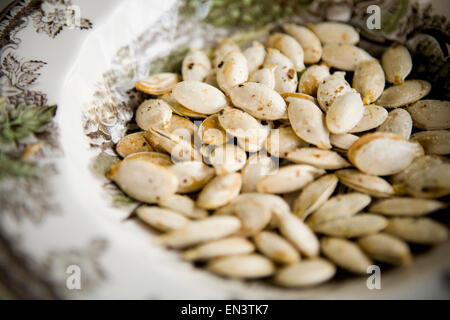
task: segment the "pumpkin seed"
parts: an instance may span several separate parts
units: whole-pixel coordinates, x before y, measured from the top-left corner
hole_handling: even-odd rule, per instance
[[[183,259],[192,261],[199,260],[203,261],[223,256],[247,254],[251,253],[255,250],[255,246],[248,240],[244,238],[240,237],[231,237],[229,238],[221,239],[213,241],[203,244],[191,249],[184,251],[182,254]]]
[[[108,173],[107,177],[117,183],[118,186],[129,196],[140,201],[151,203],[155,203],[166,197],[175,193],[178,186],[178,182],[176,176],[165,167],[155,164],[150,160],[141,157],[139,158],[134,158],[122,161],[114,165]]]
[[[303,140],[316,146],[321,149],[330,149],[331,147],[329,140],[329,133],[324,123],[324,116],[319,107],[312,102],[305,99],[289,98],[289,104],[288,109],[289,119],[292,127],[297,136]]]
[[[172,73],[160,73],[151,76],[147,78],[136,83],[136,89],[147,94],[154,95],[161,95],[167,93],[169,93],[180,80],[178,74]]]
[[[282,54],[279,50],[275,49],[269,48],[264,61],[264,66],[266,67],[276,65],[277,67],[274,72],[275,76],[275,90],[279,93],[292,92],[296,92],[297,87],[298,83],[298,77],[293,62],[289,58]]]
[[[289,165],[278,169],[271,174],[259,180],[256,187],[258,192],[267,193],[273,193],[278,194],[287,193],[302,189],[306,185],[312,181],[317,177],[324,174],[326,171],[307,165]]]
[[[388,111],[384,108],[373,104],[365,106],[365,108],[363,116],[359,123],[349,131],[352,133],[362,132],[371,130],[378,127],[385,122],[388,116]]]
[[[181,161],[190,161],[195,160],[200,161],[202,157],[200,153],[193,147],[192,143],[172,134],[168,134],[164,132],[159,132],[155,130],[151,130],[147,132],[146,136],[149,141],[155,148],[159,150],[161,149],[169,153],[172,157]]]
[[[217,69],[217,82],[219,86],[225,93],[229,94],[230,90],[234,87],[247,81],[248,80],[249,72],[246,57],[239,51],[232,51],[225,56],[220,64]]]
[[[355,92],[348,92],[348,93],[341,95],[336,98],[328,109],[326,115],[326,124],[329,131],[333,133],[340,134],[349,132],[353,128],[362,120],[365,110],[360,94]]]
[[[356,244],[350,241],[345,239],[335,238],[326,237],[321,239],[320,243],[321,245],[321,249],[325,256],[341,268],[356,274],[365,275],[369,266],[373,264],[371,260],[366,256]]]
[[[203,143],[209,145],[221,145],[227,143],[227,136],[225,131],[220,124],[218,114],[214,114],[205,119],[199,127],[198,130],[198,135]]]
[[[410,165],[415,158],[423,155],[423,148],[417,142],[410,142],[395,134],[382,132],[366,134],[355,142],[348,151],[348,159],[359,169],[367,174],[380,175],[390,175],[398,173]]]
[[[360,48],[350,44],[327,44],[323,47],[322,60],[325,62],[331,67],[346,71],[355,71],[355,70],[359,64],[365,61],[372,60],[374,59],[371,55],[364,50]]]
[[[365,174],[357,170],[351,169],[343,169],[334,173],[338,176],[340,182],[345,185],[357,191],[368,194],[375,197],[380,197],[380,198],[392,196],[394,193],[394,187],[385,180],[379,177]]]
[[[412,119],[408,111],[401,108],[397,108],[389,112],[387,118],[384,123],[377,128],[377,132],[390,132],[398,135],[402,137],[407,140],[409,140],[411,134],[412,128]]]
[[[127,156],[124,160],[124,161],[134,159],[144,159],[161,166],[166,167],[173,165],[173,163],[170,156],[169,155],[157,152],[138,152],[140,153],[135,153]]]
[[[240,201],[233,203],[229,209],[231,210],[231,214],[239,218],[241,222],[241,228],[238,235],[251,236],[263,230],[271,220],[271,211],[263,206],[260,202],[251,199],[243,200],[241,199]]]
[[[435,130],[450,129],[450,101],[428,100],[422,100],[415,103],[407,108],[408,112],[410,113],[414,123],[414,127],[426,130]]]
[[[203,219],[209,216],[206,210],[196,207],[194,200],[187,196],[175,194],[166,197],[159,201],[159,205],[165,208],[172,210],[185,216],[192,219]]]
[[[217,258],[211,261],[207,267],[210,271],[229,278],[246,279],[264,278],[272,275],[275,271],[275,267],[271,261],[263,256],[258,254],[250,254],[248,255],[236,255]]]
[[[309,145],[302,140],[296,135],[291,126],[284,126],[276,129],[272,130],[267,139],[266,144],[266,149],[272,156],[280,158],[285,158],[289,152],[302,147],[306,147]]]
[[[183,227],[169,232],[163,235],[158,237],[158,243],[168,247],[180,249],[199,244],[200,243],[215,240],[226,237],[238,231],[241,225],[239,219],[231,216],[223,216],[221,217],[212,217],[205,219],[191,222]]]
[[[151,130],[146,134],[146,138],[151,144],[151,132],[155,132],[160,134],[166,137],[170,137],[173,140],[183,140],[187,142],[192,142],[194,136],[195,126],[193,122],[186,118],[175,115],[172,116],[168,125],[166,128],[159,128]],[[155,147],[154,145],[151,146]]]
[[[294,214],[298,216],[304,221],[311,213],[315,211],[325,203],[334,191],[336,187],[338,182],[338,178],[333,174],[329,174],[323,176],[307,185],[303,190],[299,196],[295,201],[294,206]]]
[[[277,263],[286,264],[292,264],[300,261],[300,255],[296,249],[287,241],[285,239],[274,232],[264,231],[254,235],[253,239],[255,243],[258,250],[266,256],[272,260]]]
[[[153,227],[161,231],[170,231],[182,228],[191,222],[184,216],[178,213],[169,210],[156,207],[140,206],[136,211],[138,217],[143,221]]]
[[[335,275],[336,271],[336,267],[332,264],[324,259],[320,258],[316,258],[302,261],[285,267],[279,270],[275,276],[274,281],[279,285],[287,287],[311,287],[327,281]]]
[[[319,38],[311,31],[305,27],[293,24],[284,24],[282,28],[300,44],[304,51],[304,62],[308,64],[317,63],[321,59],[322,53],[322,47]]]
[[[325,79],[330,76],[329,67],[326,65],[312,65],[305,70],[302,74],[299,81],[298,87],[298,91],[312,96],[316,96],[319,85]]]
[[[234,105],[247,112],[251,115],[259,119],[268,120],[276,120],[281,118],[286,113],[286,104],[284,100],[276,91],[272,90],[264,85],[257,83],[250,82],[234,87],[229,94]]]
[[[240,50],[239,46],[230,39],[226,38],[225,38],[221,40],[220,41],[214,52],[213,57],[213,68],[217,69],[220,64],[225,56],[229,53],[232,52],[240,52]]]
[[[391,218],[388,222],[385,232],[408,242],[429,245],[433,245],[445,242],[448,237],[448,231],[446,226],[431,219],[427,218]]]
[[[419,142],[422,146],[427,154],[445,155],[450,154],[450,131],[446,130],[438,130],[434,131],[426,131],[418,132],[412,135],[410,140]]]
[[[388,221],[384,217],[372,214],[360,214],[355,216],[346,218],[330,220],[313,226],[313,230],[318,233],[321,233],[329,236],[349,238],[359,237],[377,233],[386,228]]]
[[[208,84],[197,81],[183,81],[174,86],[172,93],[173,97],[183,106],[193,111],[204,114],[211,114],[216,113],[226,106],[227,102],[224,94],[216,88]]]
[[[219,112],[218,119],[220,124],[225,130],[229,134],[235,137],[242,138],[248,138],[264,136],[267,137],[268,133],[267,127],[265,127],[256,119],[246,112],[235,108],[227,107]],[[260,133],[261,130],[264,133]]]
[[[338,219],[347,218],[352,217],[366,207],[371,201],[371,197],[367,195],[360,193],[349,193],[345,194],[341,194],[331,198],[325,202],[321,207],[310,216],[308,220],[308,224],[316,226],[322,223]]]
[[[145,138],[145,132],[138,132],[129,134],[120,139],[116,146],[116,151],[121,157],[125,157],[131,154],[142,152],[149,152],[153,150],[149,143]]]
[[[183,80],[204,81],[211,71],[212,67],[209,58],[205,52],[201,50],[196,49],[190,51],[185,57],[182,64],[182,74]]]
[[[246,49],[243,53],[247,60],[248,67],[248,71],[250,75],[257,71],[263,64],[266,55],[266,51],[264,47],[261,43],[257,41],[253,41],[252,46]],[[256,82],[255,81],[250,79],[250,81]]]
[[[284,214],[278,217],[279,226],[278,227],[281,234],[287,239],[303,254],[308,257],[316,257],[319,253],[319,241],[313,231],[303,222],[297,217],[292,214]]]
[[[296,39],[289,35],[280,33],[274,33],[267,38],[266,45],[269,48],[274,48],[279,50],[283,54],[287,57],[293,62],[295,70],[299,72],[303,71],[305,69],[304,60],[304,53],[302,47]]]
[[[359,138],[360,137],[349,133],[345,133],[343,134],[330,134],[330,141],[332,145],[343,150],[346,150],[350,148],[352,144],[358,140]]]
[[[359,35],[355,28],[350,25],[338,22],[321,22],[314,24],[307,24],[307,27],[313,31],[317,36],[323,44],[335,44],[339,43],[348,44],[357,44],[359,41]]]
[[[415,198],[398,198],[392,198],[379,201],[372,205],[369,209],[370,212],[378,213],[390,216],[390,215],[409,216],[420,216],[425,215],[438,210],[445,208],[446,206],[445,204],[439,201]]]
[[[427,95],[431,90],[431,85],[429,82],[422,80],[408,80],[399,85],[392,86],[386,89],[382,94],[378,100],[377,105],[383,106],[387,108],[394,108],[404,106],[415,102],[421,99]]]
[[[163,128],[167,127],[169,123],[172,116],[172,110],[170,106],[163,100],[159,99],[151,99],[143,102],[138,108],[136,112],[136,121],[139,127],[143,130],[149,130],[153,128]]]
[[[426,155],[415,159],[410,166],[400,173],[392,177],[392,181],[394,185],[395,190],[400,193],[406,193],[412,196],[422,198],[439,198],[450,194],[450,163],[448,159],[443,157]]]
[[[329,150],[323,150],[316,148],[299,148],[288,153],[286,158],[292,162],[300,164],[306,164],[314,166],[321,169],[334,170],[351,166],[345,159],[340,156],[337,152]]]
[[[405,265],[410,263],[412,258],[410,250],[407,244],[401,240],[388,234],[382,233],[371,235],[358,239],[357,243],[372,259],[383,262],[396,265]]]
[[[208,116],[206,115],[201,113],[195,112],[191,110],[186,108],[176,101],[170,93],[168,93],[161,96],[160,95],[160,99],[165,101],[170,107],[175,114],[184,117],[201,118],[205,118]]]
[[[353,79],[353,87],[361,94],[363,102],[366,105],[372,103],[378,99],[382,93],[384,89],[385,83],[385,78],[383,70],[380,64],[377,60],[369,60],[367,61],[363,61],[356,67]]]
[[[215,171],[214,169],[206,165],[202,162],[198,161],[188,161],[184,162],[179,162],[171,166],[169,169],[176,176],[178,180],[178,187],[177,192],[182,193],[188,193],[197,191],[201,189],[214,177]]]
[[[329,106],[340,96],[353,91],[350,85],[345,79],[345,72],[334,72],[333,74],[327,77],[318,85],[317,94],[317,99],[320,106],[323,111],[326,112]]]
[[[403,83],[405,79],[412,70],[412,59],[410,54],[407,48],[403,46],[398,44],[394,44],[383,53],[381,60],[385,74],[386,74],[386,80],[394,84],[398,85]]]
[[[243,179],[242,188],[242,193],[255,192],[256,190],[256,186],[259,180],[271,172],[275,169],[275,165],[271,158],[265,155],[257,153],[249,157],[246,164],[242,170],[242,181]]]
[[[202,208],[207,209],[215,209],[224,205],[230,202],[238,196],[241,188],[242,183],[242,179],[240,173],[231,173],[218,176],[211,180],[203,189],[200,193],[197,200],[197,205]]]
[[[238,171],[243,168],[247,160],[247,156],[244,150],[239,147],[235,145],[227,144],[219,146],[213,150],[209,157],[209,160],[215,169],[217,175],[220,175]]]
[[[262,84],[268,87],[273,90],[275,89],[276,78],[275,77],[275,71],[277,67],[276,65],[269,65],[255,71],[249,78],[249,82],[254,82]]]

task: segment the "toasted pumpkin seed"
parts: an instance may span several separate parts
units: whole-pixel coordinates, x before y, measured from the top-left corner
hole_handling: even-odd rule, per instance
[[[200,161],[202,157],[200,153],[193,147],[192,143],[172,134],[168,134],[164,132],[153,130],[149,130],[146,134],[147,139],[155,148],[164,150],[169,153],[172,157],[181,161],[190,161],[195,160]]]
[[[393,186],[388,183],[387,181],[382,178],[376,176],[365,174],[357,170],[351,169],[345,169],[337,171],[335,174],[338,176],[340,182],[345,185],[357,191],[368,194],[375,197],[380,197],[380,198],[392,196],[395,192]]]
[[[425,150],[427,154],[445,155],[450,154],[450,131],[446,130],[438,130],[434,131],[424,131],[416,133],[411,136],[411,140],[419,142]]]
[[[209,216],[206,210],[196,207],[194,200],[187,196],[175,194],[166,197],[159,201],[159,205],[165,208],[170,209],[187,217],[193,219],[203,219]]]
[[[136,121],[139,127],[143,130],[149,130],[153,128],[163,128],[167,127],[169,123],[172,116],[172,110],[170,106],[163,100],[159,99],[151,99],[143,102],[138,108],[136,112]]]
[[[407,109],[411,116],[413,120],[415,127],[426,130],[435,130],[450,129],[450,101],[428,100],[421,100],[408,107]]]
[[[303,190],[299,196],[295,201],[294,206],[294,214],[298,216],[303,220],[304,220],[313,212],[324,204],[328,199],[334,191],[336,187],[338,182],[338,178],[333,174],[329,174],[324,176],[323,176],[307,185]]]
[[[307,24],[307,27],[313,31],[318,37],[323,44],[334,44],[338,43],[349,44],[357,44],[359,41],[359,35],[355,28],[350,25],[338,22],[321,22],[314,24]]]
[[[225,93],[229,94],[230,90],[234,87],[247,81],[249,74],[248,68],[247,61],[246,57],[239,51],[233,51],[224,56],[224,57],[216,72],[217,76],[217,82],[219,86]]]
[[[253,239],[255,243],[258,250],[266,256],[271,259],[275,262],[283,264],[292,264],[300,261],[300,255],[296,249],[287,241],[285,239],[274,232],[264,231],[254,235]]]
[[[330,134],[330,140],[331,144],[337,148],[344,150],[346,150],[350,148],[352,144],[358,140],[359,138],[360,137],[349,133],[345,133],[343,134]]]
[[[136,89],[150,95],[161,95],[170,92],[173,88],[179,81],[179,75],[174,73],[160,73],[151,76],[147,78],[136,83]]]
[[[278,217],[278,221],[279,223],[278,227],[281,234],[287,239],[303,254],[308,257],[316,257],[319,253],[319,241],[313,231],[303,222],[297,217],[292,214],[285,214]]]
[[[412,128],[412,119],[409,113],[405,110],[401,108],[397,108],[389,112],[387,118],[384,123],[380,125],[377,129],[378,132],[390,132],[398,135],[402,137],[407,140],[409,140],[411,134]]]
[[[327,281],[335,275],[336,271],[336,267],[332,264],[324,259],[320,258],[315,258],[301,261],[297,263],[285,267],[279,270],[275,276],[274,281],[281,286],[290,287],[311,287]]]
[[[330,76],[329,67],[325,65],[312,65],[305,70],[302,74],[299,81],[298,87],[298,91],[312,96],[316,96],[319,85],[325,79]]]
[[[353,128],[362,120],[365,110],[360,94],[355,92],[349,92],[341,95],[336,98],[328,109],[326,115],[326,124],[329,131],[336,134],[340,134],[349,132]]]
[[[410,263],[412,258],[410,250],[407,244],[401,240],[388,234],[384,233],[377,234],[366,236],[362,238],[358,239],[357,243],[372,259],[383,262],[396,265],[405,265]]]
[[[155,164],[166,167],[173,165],[173,163],[170,156],[166,154],[157,152],[141,152],[137,153],[131,154],[124,158],[124,161],[132,159],[144,159],[149,161]]]
[[[365,108],[363,116],[359,123],[348,132],[354,133],[368,131],[378,127],[385,122],[388,116],[388,111],[384,108],[373,104],[365,106]]]
[[[325,222],[333,220],[352,217],[366,207],[371,201],[371,197],[367,195],[360,193],[348,193],[346,194],[341,194],[331,198],[328,200],[321,206],[309,217],[308,222],[309,225],[318,225]]]
[[[138,132],[129,134],[120,139],[116,146],[116,151],[121,157],[125,157],[131,154],[142,152],[149,152],[153,150],[149,143],[145,138],[145,132]]]
[[[211,180],[203,189],[200,193],[197,200],[197,205],[202,208],[207,209],[215,209],[224,205],[230,202],[238,196],[241,188],[242,183],[242,179],[240,173],[231,173],[218,176]]]
[[[316,145],[319,149],[330,149],[331,147],[329,139],[329,133],[325,125],[324,116],[319,107],[312,102],[305,99],[289,98],[289,103],[288,112],[291,125],[296,135],[306,142]]]
[[[322,238],[320,242],[321,246],[321,250],[324,254],[327,257],[338,266],[343,269],[351,272],[357,274],[365,275],[369,266],[373,264],[372,262],[356,244],[350,241],[345,239],[335,238],[325,237],[327,238]]]
[[[114,165],[108,173],[107,177],[117,183],[120,188],[129,196],[140,201],[151,203],[155,203],[166,197],[175,193],[178,186],[178,181],[175,175],[165,167],[152,163],[151,160],[142,157],[138,158],[134,158],[122,161]]]
[[[291,126],[284,126],[276,129],[272,130],[267,139],[266,144],[266,149],[272,156],[280,158],[285,158],[289,152],[302,147],[306,147],[309,145],[298,137],[293,130]]]
[[[182,64],[182,74],[183,80],[190,80],[199,81],[203,82],[211,71],[212,67],[209,58],[205,52],[201,50],[196,49],[190,51],[185,57]]]
[[[206,165],[202,162],[198,161],[188,161],[184,162],[180,162],[175,164],[168,169],[175,174],[178,180],[178,187],[177,192],[182,193],[188,193],[197,191],[201,189],[213,178],[215,173],[214,169]]]
[[[247,162],[242,171],[242,178],[243,182],[242,187],[242,193],[255,192],[256,190],[256,186],[259,180],[271,172],[275,169],[275,164],[270,157],[265,155],[256,153],[248,158]]]
[[[388,221],[384,217],[372,214],[360,214],[355,216],[346,218],[330,220],[313,226],[313,230],[318,233],[321,233],[330,236],[349,238],[359,237],[377,233],[386,228]]]
[[[212,114],[217,112],[226,106],[227,102],[224,94],[216,88],[208,84],[197,81],[183,81],[174,86],[172,93],[173,97],[182,105],[187,108],[196,112],[204,114]]]
[[[420,216],[425,215],[438,210],[445,208],[446,206],[445,204],[439,201],[415,198],[402,198],[398,197],[396,198],[392,198],[379,201],[372,205],[369,209],[370,212],[378,213],[390,216],[392,215],[395,216],[397,215],[402,216]]]
[[[415,102],[421,99],[427,95],[431,90],[431,85],[429,82],[422,80],[408,80],[399,85],[392,86],[386,89],[375,104],[389,108],[394,108],[404,106]]]
[[[317,177],[325,173],[325,171],[308,165],[287,165],[275,171],[270,175],[266,176],[260,180],[258,182],[256,187],[258,192],[267,193],[274,193],[278,194],[287,193],[302,189],[306,185],[312,181]]]
[[[309,64],[316,63],[321,59],[322,53],[322,47],[319,38],[311,31],[305,27],[293,24],[284,24],[282,28],[300,44],[304,51],[304,62]]]
[[[157,207],[141,206],[136,211],[137,215],[140,219],[148,224],[153,227],[161,231],[170,231],[182,228],[191,222],[189,219],[182,215],[173,211]]]
[[[278,50],[269,48],[266,56],[264,62],[265,67],[276,65],[277,67],[274,72],[275,76],[275,90],[279,93],[291,92],[295,92],[297,88],[298,82],[298,77],[296,72],[295,67],[292,61]]]
[[[289,35],[280,33],[274,33],[267,38],[266,45],[269,48],[274,48],[279,50],[283,54],[287,57],[293,62],[295,70],[299,72],[303,71],[305,69],[304,60],[304,52],[302,46],[298,43],[296,39]]]
[[[337,152],[329,150],[323,150],[316,148],[299,148],[288,153],[286,158],[292,162],[300,164],[308,164],[316,167],[321,169],[334,170],[351,166],[344,158],[340,156]]]
[[[249,76],[249,82],[254,82],[262,84],[268,87],[273,90],[275,89],[276,80],[275,75],[275,71],[277,67],[276,65],[269,65],[257,70]]]
[[[230,39],[226,38],[225,38],[221,40],[220,41],[214,52],[213,59],[213,68],[217,69],[220,64],[225,56],[229,53],[232,52],[240,52],[240,48],[239,47],[235,42]]]
[[[207,260],[223,256],[236,255],[247,254],[251,253],[255,250],[255,246],[248,240],[244,238],[240,237],[231,237],[213,241],[206,243],[185,251],[182,254],[183,259],[192,261],[197,260]]]
[[[334,72],[333,74],[327,77],[318,85],[317,94],[317,99],[320,106],[323,111],[326,112],[329,106],[340,96],[353,91],[349,83],[345,79],[345,72]]]
[[[397,135],[390,133],[378,132],[365,135],[355,142],[348,151],[348,158],[357,168],[366,173],[376,175],[390,175],[398,173],[410,165],[414,159],[424,154],[423,149],[418,143],[408,141]]]
[[[202,143],[209,145],[221,145],[227,143],[227,136],[225,131],[220,124],[218,114],[214,114],[205,119],[199,127],[198,134]]]
[[[365,105],[372,103],[378,99],[382,93],[384,89],[385,83],[385,78],[383,70],[380,64],[377,60],[366,60],[368,61],[363,61],[356,67],[353,79],[353,86],[361,95],[363,101]]]
[[[395,44],[386,50],[383,54],[381,60],[385,74],[386,74],[386,80],[390,82],[397,85],[403,83],[405,79],[412,70],[412,59],[410,54],[407,48],[399,44]]]
[[[251,82],[250,82],[234,87],[229,94],[234,105],[247,112],[251,115],[259,119],[266,120],[276,120],[282,118],[286,111],[286,104],[283,98],[275,91],[262,84]]]
[[[263,45],[257,41],[254,41],[251,47],[247,48],[243,53],[247,60],[249,74],[253,74],[255,72],[263,65],[266,53],[266,51]],[[251,80],[249,81],[253,81],[255,80]]]
[[[268,132],[267,127],[264,127],[261,123],[248,113],[244,111],[231,107],[227,107],[219,112],[218,118],[220,125],[225,129],[227,133],[235,137],[242,138],[249,138],[263,136],[265,135],[267,137]],[[264,133],[260,133],[261,130]]]
[[[271,261],[263,256],[258,254],[251,254],[247,255],[239,255],[229,256],[213,259],[208,265],[208,270],[217,274],[231,278],[246,279],[264,278],[272,275],[275,271],[275,267]]]
[[[431,219],[427,218],[390,218],[385,232],[392,235],[400,238],[408,242],[429,245],[439,244],[446,241],[448,237],[448,231],[446,226]]]
[[[187,108],[186,108],[176,101],[170,93],[168,93],[161,96],[160,97],[161,100],[163,100],[168,103],[168,104],[172,110],[172,112],[176,114],[177,115],[184,117],[201,118],[205,118],[208,116],[206,115],[201,113],[195,112]]]
[[[225,144],[215,148],[209,156],[209,160],[215,169],[217,175],[220,175],[238,171],[242,169],[246,163],[247,157],[245,151],[241,148],[235,145],[229,144]]]
[[[241,222],[241,228],[238,234],[245,236],[251,236],[263,230],[271,220],[271,211],[263,206],[260,202],[250,199],[245,200],[241,200],[236,202],[232,204],[230,208],[231,214],[239,218]]]
[[[350,44],[326,44],[323,48],[322,60],[330,66],[341,70],[348,71],[354,71],[361,62],[375,59],[372,56],[364,50],[360,48]]]
[[[158,237],[158,243],[165,246],[173,248],[184,248],[204,242],[215,240],[226,237],[238,231],[241,225],[239,219],[231,216],[222,216],[220,217],[212,217],[205,219],[191,222],[183,227],[169,232],[163,235]]]

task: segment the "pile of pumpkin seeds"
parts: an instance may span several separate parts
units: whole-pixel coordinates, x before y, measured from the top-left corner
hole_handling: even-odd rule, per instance
[[[179,250],[182,259],[198,263],[212,272],[226,277],[244,279],[268,278],[273,283],[288,287],[307,287],[331,280],[338,268],[357,275],[365,275],[368,267],[377,263],[403,265],[410,263],[412,257],[409,244],[432,246],[446,241],[448,234],[447,226],[426,216],[447,206],[444,198],[450,194],[450,161],[444,156],[450,153],[450,102],[424,99],[431,90],[430,82],[407,78],[412,68],[412,59],[406,47],[396,43],[386,50],[379,61],[357,45],[360,39],[358,32],[350,25],[332,22],[323,22],[305,26],[286,24],[282,26],[285,33],[276,32],[268,36],[264,45],[256,41],[244,51],[229,38],[219,42],[211,59],[203,50],[193,49],[185,56],[180,74],[160,73],[138,82],[136,88],[150,96],[136,109],[136,122],[142,131],[127,135],[115,147],[122,159],[107,174],[126,194],[143,203],[135,212],[141,220],[163,233],[156,241],[163,246]]]

